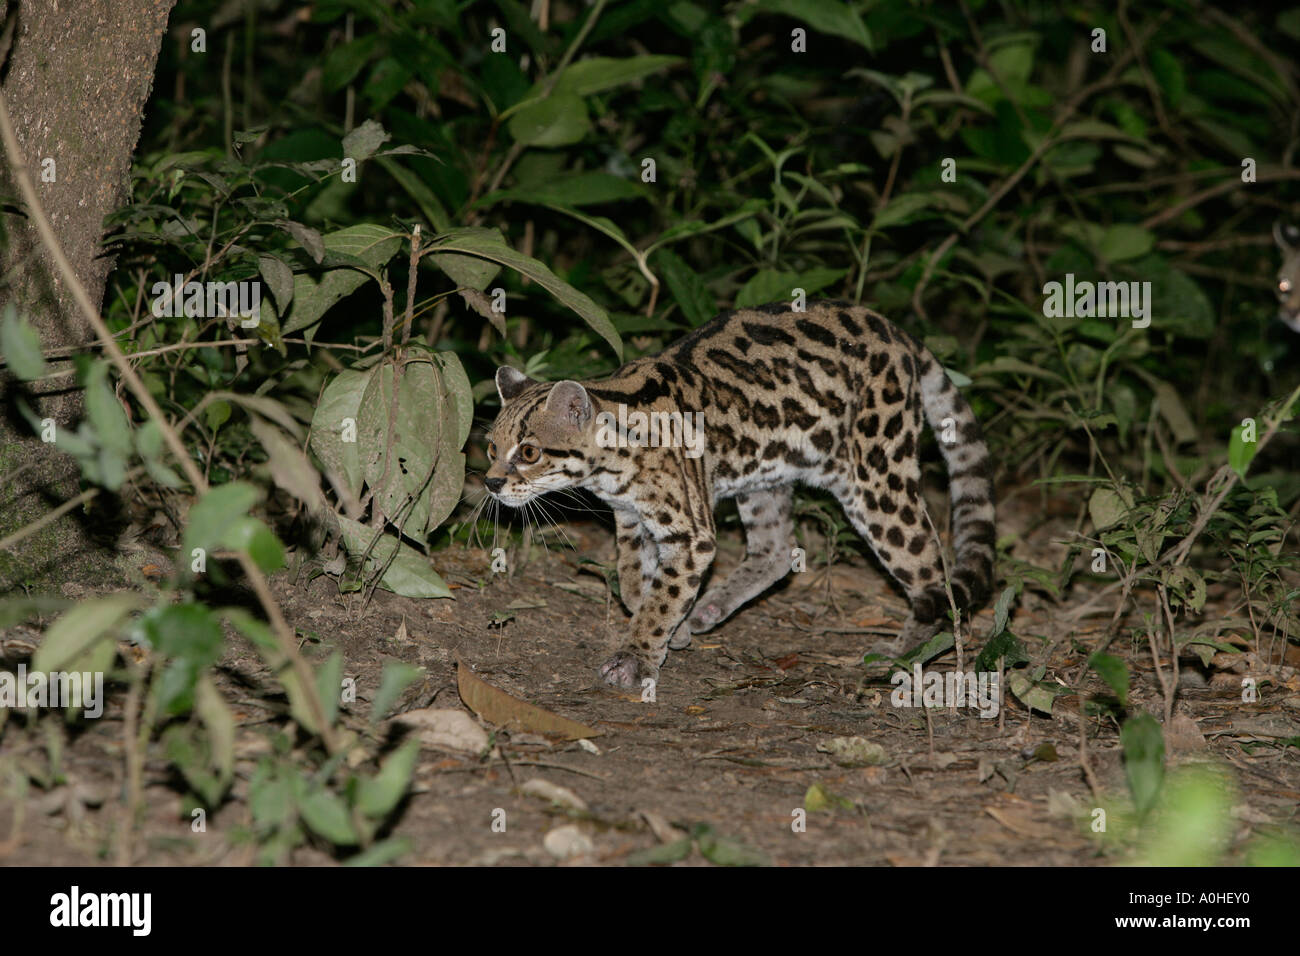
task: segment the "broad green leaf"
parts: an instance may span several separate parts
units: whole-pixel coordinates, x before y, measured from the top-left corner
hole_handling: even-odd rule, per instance
[[[152,647],[168,661],[158,685],[158,706],[164,714],[174,715],[188,713],[194,705],[195,688],[200,676],[219,659],[223,645],[223,635],[218,619],[208,608],[192,602],[152,609],[140,622],[142,634]]]
[[[507,201],[521,201],[575,207],[649,197],[650,193],[637,181],[602,171],[586,171],[528,186],[494,192],[484,197],[476,203],[476,207],[484,207]]]
[[[515,141],[524,146],[556,147],[574,144],[583,139],[591,125],[584,99],[572,93],[554,92],[549,97],[535,101],[514,113],[508,121],[508,128]]]
[[[854,6],[842,0],[757,0],[760,8],[805,22],[819,32],[841,37],[858,44],[868,50],[873,50],[870,32]],[[816,50],[816,41],[809,39],[809,51]]]
[[[421,598],[448,598],[452,596],[449,588],[431,566],[428,559],[408,546],[387,535],[381,535],[370,554],[367,571],[371,571],[377,566],[388,566],[379,585],[399,595]],[[348,552],[359,557],[366,549],[374,535],[373,528],[339,515],[338,520]]]
[[[1248,442],[1243,440],[1245,429],[1243,425],[1237,425],[1232,431],[1228,448],[1228,463],[1233,470],[1240,478],[1244,479],[1258,448],[1258,441],[1252,441]]]
[[[758,271],[736,294],[735,308],[746,308],[771,302],[791,300],[794,288],[801,288],[809,296],[842,278],[847,270],[819,267],[796,273],[765,268]]]
[[[443,430],[448,427],[448,404],[437,368],[432,361],[402,361],[400,382],[396,382],[395,364],[387,361],[373,371],[363,397],[358,422],[358,438],[366,485],[374,492],[374,504],[387,519],[400,526],[406,534],[417,536],[426,527],[429,514],[427,489],[441,445]]]
[[[654,255],[655,267],[663,277],[674,299],[691,325],[696,326],[702,325],[718,312],[716,301],[708,289],[702,277],[678,255],[666,249],[660,249]]]
[[[1016,595],[1016,587],[1006,587],[996,602],[993,628],[990,636],[1000,635],[1005,629],[1009,617],[1011,605]]]
[[[326,789],[318,788],[307,792],[298,798],[298,808],[303,820],[312,830],[332,843],[345,846],[354,845],[359,842],[351,821],[347,806],[339,796]]]
[[[385,661],[379,687],[372,699],[370,721],[372,726],[385,717],[388,711],[406,689],[424,674],[424,669],[402,661],[389,659]]]
[[[15,305],[11,302],[6,305],[3,318],[0,322],[0,351],[9,367],[18,378],[27,381],[34,380],[45,374],[46,367],[42,352],[40,338],[34,327],[18,314]]]
[[[32,658],[31,671],[46,672],[68,670],[70,665],[102,638],[106,638],[140,602],[137,596],[126,592],[81,602],[62,615],[46,631]]]
[[[688,835],[669,843],[656,846],[629,854],[626,861],[629,866],[643,866],[668,864],[680,861],[687,858],[693,849],[694,842]]]
[[[280,316],[287,312],[292,302],[294,291],[294,279],[292,269],[279,257],[269,254],[261,254],[258,258],[260,274],[270,288]]]
[[[682,57],[648,54],[626,58],[615,58],[600,56],[589,57],[571,64],[560,75],[554,86],[554,94],[567,93],[583,97],[641,79],[654,73],[683,62]]]
[[[1102,236],[1098,250],[1101,256],[1108,262],[1116,262],[1136,258],[1145,255],[1154,247],[1155,235],[1148,230],[1132,224],[1115,224],[1106,229]]]
[[[251,516],[238,518],[224,531],[220,543],[223,547],[246,553],[265,572],[272,572],[284,566],[285,560],[285,550],[278,538],[264,522]]]
[[[501,263],[527,276],[551,293],[556,299],[576,312],[600,335],[609,343],[621,362],[623,353],[622,343],[606,312],[587,296],[559,278],[541,262],[517,252],[503,243],[485,239],[480,235],[464,230],[457,230],[440,237],[435,241],[439,251],[460,252]]]
[[[369,158],[391,137],[379,122],[373,119],[368,119],[342,138],[343,157],[355,159],[359,162]]]
[[[404,837],[392,837],[373,844],[365,850],[347,859],[342,865],[349,867],[360,867],[381,866],[394,860],[410,852],[412,848],[411,839]]]
[[[182,554],[180,558],[184,564],[188,565],[192,548],[203,548],[209,552],[219,547],[230,527],[239,519],[247,515],[248,511],[261,497],[257,488],[244,482],[232,482],[211,489],[191,508],[183,537]]]
[[[380,821],[389,814],[408,790],[416,761],[420,751],[420,740],[413,739],[404,743],[385,758],[376,777],[361,781],[357,801],[358,808],[366,815]]]
[[[109,367],[107,361],[96,361],[91,365],[85,380],[85,400],[88,419],[101,446],[124,460],[132,453],[132,445],[129,422],[108,378]]]
[[[343,659],[342,651],[336,651],[316,670],[316,690],[324,711],[326,723],[333,724],[337,715],[341,699]]]
[[[1165,746],[1160,725],[1150,714],[1142,713],[1126,721],[1121,729],[1120,738],[1124,756],[1125,771],[1131,795],[1140,818],[1145,817],[1155,804],[1164,778],[1164,760]]]
[[[1095,527],[1098,531],[1104,530],[1113,526],[1123,519],[1128,509],[1124,501],[1118,493],[1109,487],[1098,487],[1093,492],[1089,500],[1089,512]]]
[[[362,285],[397,253],[403,241],[402,234],[387,228],[369,224],[361,224],[324,235],[321,239],[325,250],[350,258],[369,271],[348,267],[329,268],[319,277],[303,272],[295,275],[292,309],[282,324],[282,333],[287,335],[313,325],[332,306]]]
[[[1103,680],[1113,690],[1122,707],[1127,707],[1130,678],[1128,667],[1122,659],[1108,654],[1099,652],[1091,654],[1087,663]]]
[[[236,726],[234,715],[209,676],[205,675],[198,680],[195,689],[195,710],[207,729],[211,748],[211,762],[219,772],[223,790],[233,777],[234,749]]]
[[[310,446],[326,468],[346,483],[355,497],[361,494],[364,476],[357,436],[358,422],[362,400],[374,370],[362,371],[349,369],[341,372],[331,380],[324,390],[312,419]],[[352,440],[344,441],[345,433]]]
[[[477,256],[445,253],[443,254],[431,254],[427,258],[446,273],[458,286],[472,288],[480,291],[484,290],[500,271],[501,265]],[[494,228],[466,227],[463,232],[470,235],[477,235],[485,241],[505,245],[504,240],[499,230]]]

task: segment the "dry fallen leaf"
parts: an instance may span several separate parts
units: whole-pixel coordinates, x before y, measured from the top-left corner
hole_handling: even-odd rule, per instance
[[[489,747],[489,737],[487,732],[462,710],[425,708],[403,713],[394,719],[418,729],[421,744],[428,747],[450,749],[479,755]]]
[[[488,684],[480,678],[462,661],[457,661],[458,690],[463,702],[484,720],[492,724],[513,729],[557,736],[572,740],[603,735],[601,731],[555,714],[522,700]]]
[[[533,778],[526,782],[520,789],[524,795],[530,796],[549,801],[560,806],[586,812],[588,806],[584,800],[567,787],[555,784],[540,778]]]

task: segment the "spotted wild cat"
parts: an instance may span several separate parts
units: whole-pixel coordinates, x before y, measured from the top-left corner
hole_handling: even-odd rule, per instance
[[[948,607],[939,543],[926,517],[918,453],[922,417],[951,440],[938,443],[949,467],[956,557],[949,578],[955,603],[965,610],[979,605],[990,592],[994,554],[994,511],[988,454],[977,419],[938,361],[915,338],[864,307],[815,301],[803,312],[779,305],[723,313],[656,356],[631,361],[603,381],[540,383],[507,366],[495,373],[502,409],[489,432],[487,488],[497,500],[516,507],[541,494],[563,488],[586,488],[614,509],[622,600],[633,615],[627,641],[599,670],[606,682],[629,687],[658,676],[669,647],[685,647],[692,634],[709,630],[791,570],[793,483],[828,489],[911,601],[902,639],[909,645],[936,632]],[[715,553],[714,505],[735,497],[746,534],[746,557],[732,573],[696,598]]]

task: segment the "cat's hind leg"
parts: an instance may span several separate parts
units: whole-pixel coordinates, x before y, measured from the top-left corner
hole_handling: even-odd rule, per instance
[[[710,587],[696,603],[686,623],[690,633],[702,633],[722,622],[743,605],[783,578],[791,570],[792,518],[792,488],[787,487],[737,496],[736,501],[746,535],[746,557],[723,581]]]

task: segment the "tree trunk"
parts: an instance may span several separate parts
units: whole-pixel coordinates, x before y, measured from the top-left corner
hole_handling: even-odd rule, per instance
[[[26,165],[61,246],[97,308],[101,304],[112,260],[99,254],[105,216],[129,200],[129,173],[162,38],[174,0],[29,0],[17,4],[0,0],[0,11],[18,21],[0,85]],[[12,172],[0,154],[0,195],[6,202],[0,222],[0,314],[11,301],[36,328],[46,349],[87,343],[94,336],[22,209]],[[0,539],[78,493],[77,468],[70,457],[35,438],[12,404],[17,383],[0,374]],[[27,583],[57,583],[96,565],[94,549],[76,510],[0,556],[0,593]],[[74,426],[81,413],[80,395],[69,376],[32,384],[28,400],[41,418],[53,418],[59,429]]]

